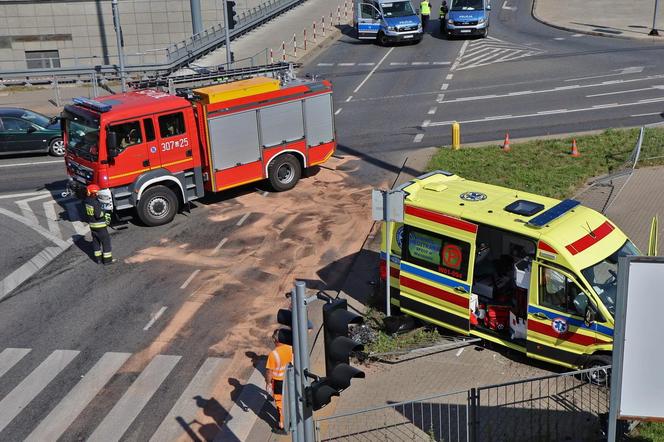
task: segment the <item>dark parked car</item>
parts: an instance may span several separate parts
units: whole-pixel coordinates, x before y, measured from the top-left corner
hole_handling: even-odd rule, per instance
[[[0,108],[0,154],[11,154],[37,152],[47,152],[55,156],[62,156],[66,153],[58,118],[50,118],[43,115],[26,109],[14,108]]]

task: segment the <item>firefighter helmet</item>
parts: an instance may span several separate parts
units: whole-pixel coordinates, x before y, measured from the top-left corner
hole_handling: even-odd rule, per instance
[[[98,193],[100,191],[100,187],[98,185],[94,184],[91,184],[87,186],[87,193],[90,195]]]

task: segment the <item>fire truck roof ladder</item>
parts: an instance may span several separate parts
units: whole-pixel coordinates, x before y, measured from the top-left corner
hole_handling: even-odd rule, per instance
[[[258,75],[270,74],[277,77],[286,79],[294,77],[293,69],[302,65],[298,63],[277,62],[277,63],[242,68],[238,68],[226,70],[223,65],[207,68],[198,68],[196,73],[191,74],[167,77],[158,77],[146,78],[128,83],[134,89],[142,89],[160,87],[167,87],[170,94],[176,94],[175,84],[181,84],[207,82],[209,83],[197,85],[195,87],[201,87],[234,81],[239,79],[248,78]]]

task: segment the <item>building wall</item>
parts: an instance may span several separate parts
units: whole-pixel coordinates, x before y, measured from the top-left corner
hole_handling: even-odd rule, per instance
[[[44,51],[57,50],[62,67],[118,64],[117,47],[112,15],[111,0],[0,0],[0,70],[27,70],[26,51]],[[192,30],[190,0],[119,0],[120,21],[122,26],[127,64],[139,64],[165,61],[164,48],[191,36]],[[223,22],[222,0],[201,0],[201,6],[204,29]],[[238,0],[238,11],[258,4],[258,0]]]

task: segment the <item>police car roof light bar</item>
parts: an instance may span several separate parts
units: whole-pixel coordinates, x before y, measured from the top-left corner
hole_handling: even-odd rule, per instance
[[[74,104],[93,110],[100,112],[107,112],[111,110],[112,106],[108,104],[95,100],[90,99],[83,97],[77,97],[72,100]]]
[[[566,199],[534,218],[527,222],[527,225],[532,227],[541,228],[545,226],[552,221],[560,217],[573,209],[580,204],[580,202],[572,199]]]

